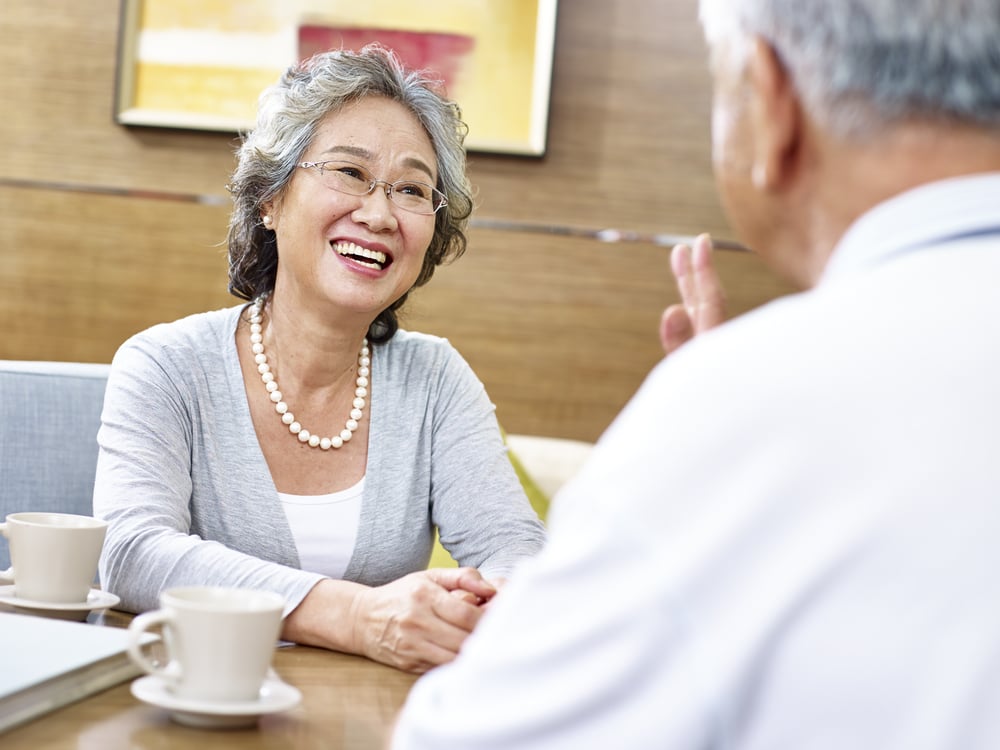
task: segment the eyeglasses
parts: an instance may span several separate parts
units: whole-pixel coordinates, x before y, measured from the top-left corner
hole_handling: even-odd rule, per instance
[[[421,215],[432,215],[444,206],[448,205],[447,197],[442,192],[423,182],[403,180],[392,182],[376,179],[362,166],[344,161],[323,161],[321,162],[303,162],[297,165],[301,168],[315,169],[326,187],[335,191],[356,196],[370,195],[379,185],[383,185],[387,198],[404,210]]]

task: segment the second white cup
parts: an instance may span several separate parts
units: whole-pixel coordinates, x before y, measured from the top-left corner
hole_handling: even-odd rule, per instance
[[[139,615],[131,623],[130,657],[143,670],[164,680],[171,692],[179,698],[208,702],[243,702],[257,699],[270,666],[280,629],[284,598],[275,593],[245,589],[194,586],[170,589],[160,595],[160,609]],[[141,645],[142,632],[161,625],[169,661],[162,666],[150,660]]]

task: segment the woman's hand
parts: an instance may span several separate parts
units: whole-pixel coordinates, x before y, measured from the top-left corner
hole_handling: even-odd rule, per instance
[[[694,239],[693,248],[683,245],[676,245],[671,252],[671,267],[681,298],[681,302],[667,307],[662,316],[660,327],[660,340],[666,354],[670,354],[695,336],[708,330],[723,322],[726,317],[726,304],[725,295],[712,261],[712,245],[710,237],[705,233]]]
[[[362,655],[406,671],[421,673],[455,658],[463,642],[482,616],[485,603],[492,599],[498,590],[473,568],[449,568],[416,572],[381,587],[369,587],[347,581],[328,579],[320,580],[299,604],[284,620],[281,637],[293,642]]]
[[[497,590],[475,570],[470,568],[434,569],[413,573],[387,585],[358,591],[348,614],[353,626],[353,638],[357,651],[372,659],[409,672],[421,673],[454,659],[465,639],[473,630],[483,613],[482,605],[493,597]]]

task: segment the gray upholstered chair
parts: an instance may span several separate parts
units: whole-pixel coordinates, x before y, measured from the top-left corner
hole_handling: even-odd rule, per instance
[[[92,513],[92,498],[98,450],[96,440],[109,366],[100,364],[0,360],[0,519],[11,513],[29,510],[68,512],[88,515]],[[7,544],[0,544],[0,571],[9,567],[9,552]]]

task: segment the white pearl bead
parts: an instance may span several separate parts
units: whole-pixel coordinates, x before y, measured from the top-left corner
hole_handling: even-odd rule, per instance
[[[282,401],[275,404],[275,409],[277,413],[284,415],[288,410],[288,405]]]
[[[360,363],[362,367],[366,367],[370,366],[371,362],[369,356],[365,356],[360,359]]]
[[[370,373],[370,369],[367,367],[361,367],[359,370],[359,376],[367,377]]]
[[[368,379],[365,377],[358,377],[356,381],[357,386],[362,387],[368,387]]]
[[[308,444],[312,447],[317,447],[320,442],[320,437],[317,435],[310,435],[308,440]],[[300,434],[300,440],[301,438],[301,432]]]
[[[363,409],[365,406],[365,399],[359,397],[354,399],[353,404],[354,408],[359,409]]]
[[[262,374],[271,371],[269,366],[266,362],[258,365],[258,372]]]
[[[262,374],[261,378],[264,383],[269,383],[274,381],[274,376],[272,372],[268,371],[268,372]]]
[[[274,381],[272,376],[272,380],[265,383],[265,387],[268,392],[271,393],[277,390],[278,386]]]
[[[254,358],[256,364],[262,364],[267,362],[266,356],[262,353],[257,353]]]
[[[355,395],[362,398],[366,396],[367,394],[367,389],[363,387],[358,387],[355,391]]]
[[[262,335],[259,333],[252,333],[250,338],[252,343],[262,343]]]
[[[351,439],[352,433],[349,429],[343,429],[340,434],[340,438],[345,442],[349,441]]]
[[[303,443],[308,442],[311,436],[307,429],[300,429],[297,434],[298,440]]]
[[[319,447],[323,450],[330,450],[332,443],[331,439],[327,437],[324,437],[319,440]]]
[[[295,421],[293,413],[287,411],[282,414],[282,422],[287,425],[291,424]]]
[[[250,327],[251,333],[262,333],[262,325],[258,322],[252,322]]]
[[[353,420],[360,420],[363,415],[363,410],[356,408],[351,411],[350,415]]]
[[[252,345],[252,350],[254,354],[260,354],[264,352],[263,344],[257,343]]]
[[[331,446],[334,448],[340,448],[343,444],[343,439],[339,436],[334,436],[331,440]]]
[[[282,393],[278,390],[273,390],[270,394],[270,398],[272,402],[277,403],[283,400]]]
[[[302,429],[300,423],[294,420],[289,426],[289,431],[294,434],[298,434]]]
[[[352,432],[358,429],[358,423],[354,418],[347,420],[346,425],[345,424],[346,429]]]

